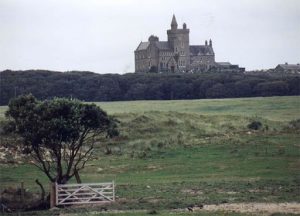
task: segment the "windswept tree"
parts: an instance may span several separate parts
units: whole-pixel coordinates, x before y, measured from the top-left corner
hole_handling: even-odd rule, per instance
[[[108,114],[94,104],[84,104],[79,101],[59,98],[43,101],[39,101],[32,95],[25,96],[21,96],[10,101],[6,115],[9,120],[11,130],[20,135],[22,139],[22,146],[23,152],[29,155],[33,160],[35,166],[45,173],[51,182],[55,182],[63,184],[69,181],[72,177],[76,178],[77,182],[80,182],[79,171],[84,168],[86,162],[91,159],[92,155],[96,136],[110,136],[116,134],[116,125]]]

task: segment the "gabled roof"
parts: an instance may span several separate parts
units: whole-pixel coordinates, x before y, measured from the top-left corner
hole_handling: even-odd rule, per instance
[[[300,64],[280,64],[277,66],[279,66],[286,70],[300,70]]]
[[[151,42],[141,42],[137,48],[136,51],[142,50],[146,50],[148,47],[150,43]]]
[[[158,49],[161,50],[170,50],[169,43],[166,41],[155,41],[157,42],[153,42]],[[137,48],[136,51],[145,50],[147,49],[150,44],[150,42],[141,42]]]
[[[175,60],[174,56],[171,56],[167,61],[168,65],[169,63],[173,63],[176,64],[176,60]]]
[[[193,56],[200,55],[214,55],[214,52],[212,47],[211,46],[199,45],[194,45],[190,46],[190,51],[191,55],[195,55]]]

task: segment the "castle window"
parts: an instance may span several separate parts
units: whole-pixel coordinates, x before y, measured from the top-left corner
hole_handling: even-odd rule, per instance
[[[178,52],[177,46],[175,49],[176,52]]]

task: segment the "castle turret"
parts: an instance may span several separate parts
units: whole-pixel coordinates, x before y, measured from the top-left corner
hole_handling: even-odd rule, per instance
[[[212,46],[212,40],[210,38],[209,42],[209,46],[213,47]]]
[[[175,15],[173,15],[171,24],[171,28],[172,30],[176,30],[178,26]]]
[[[148,41],[151,43],[160,41],[159,40],[159,38],[157,36],[151,35],[148,39]]]
[[[189,70],[190,62],[189,38],[189,29],[188,29],[186,24],[185,23],[182,25],[182,29],[178,29],[178,26],[175,15],[173,15],[171,25],[171,29],[167,30],[168,40],[169,46],[172,50],[174,54],[174,56],[178,57],[176,61],[180,70]]]

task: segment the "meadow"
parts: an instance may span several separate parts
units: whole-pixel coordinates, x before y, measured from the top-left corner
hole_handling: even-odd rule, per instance
[[[300,145],[299,124],[293,124],[300,116],[300,96],[292,97],[278,97],[204,100],[156,101],[111,102],[99,102],[98,105],[119,120],[120,136],[110,140],[98,139],[96,146],[93,160],[89,162],[81,174],[83,182],[98,182],[114,180],[117,186],[116,191],[117,199],[115,203],[105,206],[110,210],[134,211],[130,213],[118,212],[104,215],[145,215],[154,210],[161,215],[186,215],[187,213],[174,212],[169,213],[175,209],[184,209],[188,206],[206,205],[232,203],[265,203],[300,202]],[[37,177],[47,186],[48,182],[45,176],[33,166],[28,164],[0,164],[0,178],[1,190],[10,186],[18,186],[22,180],[29,190],[39,190],[34,181]],[[246,126],[253,121],[260,121],[263,126],[258,130],[251,130]],[[225,215],[224,211],[211,213],[203,211],[202,215]],[[4,119],[4,111],[8,108],[0,107],[0,116]],[[89,214],[82,208],[77,215]],[[72,209],[64,209],[65,213],[75,214]],[[100,207],[94,206],[88,211],[96,211]],[[229,215],[247,215],[247,213],[233,213]]]

